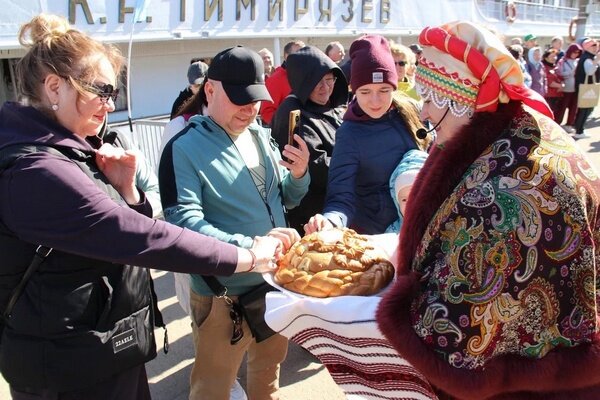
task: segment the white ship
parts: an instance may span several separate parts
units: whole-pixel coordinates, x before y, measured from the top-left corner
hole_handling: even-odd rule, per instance
[[[41,12],[63,15],[75,26],[100,40],[117,44],[126,56],[131,38],[130,82],[128,86],[131,102],[128,111],[126,96],[122,96],[115,112],[110,117],[111,123],[127,120],[129,112],[134,119],[154,117],[169,114],[173,100],[186,85],[186,73],[190,58],[212,56],[222,49],[238,43],[258,50],[264,47],[271,49],[278,65],[284,44],[293,39],[299,39],[323,49],[334,38],[347,46],[361,33],[379,33],[404,44],[414,43],[423,27],[437,25],[454,20],[468,20],[483,24],[506,37],[507,42],[513,37],[536,34],[541,44],[547,44],[554,35],[562,35],[567,43],[576,36],[600,36],[600,0],[538,0],[522,1],[490,0],[189,0],[11,0],[4,0],[0,10],[0,101],[15,100],[17,96],[14,67],[24,50],[18,45],[17,36],[19,26]],[[142,10],[133,22],[135,10]]]

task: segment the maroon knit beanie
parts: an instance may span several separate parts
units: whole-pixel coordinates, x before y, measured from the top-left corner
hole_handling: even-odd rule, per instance
[[[351,77],[350,81],[353,92],[365,84],[378,83],[389,83],[396,90],[398,78],[393,57],[391,53],[388,41],[382,36],[369,34],[361,37],[352,42],[349,52],[351,63]]]

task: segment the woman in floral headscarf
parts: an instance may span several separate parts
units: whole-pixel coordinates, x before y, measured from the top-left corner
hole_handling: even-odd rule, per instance
[[[437,28],[426,28],[418,38],[424,49],[415,78],[424,104],[421,117],[438,125],[436,141],[413,187],[401,233],[397,280],[381,302],[376,316],[381,330],[400,354],[421,372],[445,399],[600,399],[600,334],[598,324],[597,261],[600,249],[600,181],[596,172],[576,145],[552,119],[552,114],[541,96],[523,86],[523,76],[518,64],[495,35],[468,22],[453,22]]]

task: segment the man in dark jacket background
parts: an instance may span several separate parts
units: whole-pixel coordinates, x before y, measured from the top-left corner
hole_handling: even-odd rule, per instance
[[[288,143],[289,115],[291,110],[300,110],[300,118],[297,132],[306,142],[310,152],[309,169],[311,180],[308,192],[297,207],[288,211],[290,226],[303,234],[303,226],[310,217],[322,210],[326,192],[329,164],[335,141],[336,130],[341,125],[348,98],[348,83],[340,67],[316,47],[306,46],[287,57],[287,74],[292,93],[279,106],[272,123],[272,135],[281,149]]]

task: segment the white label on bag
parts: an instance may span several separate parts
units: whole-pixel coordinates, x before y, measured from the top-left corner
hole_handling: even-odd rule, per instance
[[[583,93],[582,92],[581,98],[584,99],[593,100],[597,98],[597,94],[593,89],[589,89],[591,90],[588,90]]]
[[[112,338],[113,350],[115,354],[132,346],[137,345],[137,340],[134,329],[129,330],[117,335]]]

